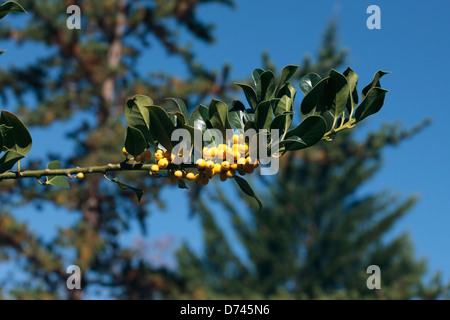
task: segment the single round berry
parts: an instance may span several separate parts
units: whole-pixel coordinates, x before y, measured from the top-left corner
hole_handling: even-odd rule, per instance
[[[226,171],[230,169],[230,163],[227,161],[223,161],[221,165],[222,169],[222,171]]]
[[[178,178],[182,178],[183,176],[183,172],[181,170],[177,170],[174,172],[174,176]]]
[[[206,168],[209,169],[214,169],[215,163],[212,161],[210,160],[206,162]]]
[[[152,165],[151,167],[151,171],[155,173],[157,173],[159,170],[160,169],[158,165],[154,164],[156,165]]]
[[[200,170],[204,169],[206,165],[206,161],[203,159],[199,159],[196,161],[196,165],[199,170]]]
[[[235,175],[235,171],[233,170],[229,170],[226,172],[227,178],[233,178]]]
[[[190,172],[189,171],[186,175],[186,179],[191,181],[195,179],[195,177],[194,173]]]
[[[155,155],[155,159],[158,161],[164,158],[163,152],[162,151],[160,152],[156,152]]]
[[[215,164],[214,167],[214,174],[218,174],[222,172],[222,168],[220,164]]]
[[[239,169],[238,168],[238,164],[234,163],[233,163],[230,165],[230,169],[235,170]]]
[[[77,174],[76,177],[76,178],[80,180],[84,179],[84,177],[85,177],[83,173],[82,174],[81,172]]]
[[[159,168],[163,169],[167,168],[169,163],[168,164],[168,160],[165,158],[164,158],[160,160],[159,159],[158,164]]]
[[[239,135],[233,135],[233,143],[236,144],[239,142]]]

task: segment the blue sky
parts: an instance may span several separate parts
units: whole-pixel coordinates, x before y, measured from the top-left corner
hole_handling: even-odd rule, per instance
[[[442,270],[445,280],[450,280],[450,257],[448,250],[450,218],[449,214],[450,202],[448,183],[450,175],[447,165],[450,159],[450,148],[445,136],[447,121],[450,117],[448,97],[450,44],[449,40],[450,22],[450,1],[444,1],[364,1],[291,1],[249,0],[239,2],[235,10],[211,5],[201,10],[202,18],[216,25],[215,32],[217,42],[212,46],[196,43],[197,58],[212,68],[218,68],[227,62],[232,65],[231,78],[242,78],[250,75],[253,69],[261,66],[261,51],[267,51],[278,66],[300,63],[304,54],[309,53],[313,58],[319,47],[322,35],[330,18],[334,17],[338,23],[340,44],[350,50],[348,63],[360,76],[359,89],[369,82],[378,69],[393,72],[382,79],[382,86],[389,90],[383,109],[376,115],[366,120],[361,134],[367,130],[379,128],[383,122],[399,122],[407,129],[419,123],[428,116],[433,120],[432,124],[422,132],[395,148],[389,148],[384,153],[384,165],[380,172],[363,188],[362,192],[375,192],[387,189],[404,197],[417,193],[420,198],[416,206],[394,227],[393,235],[406,231],[410,233],[418,256],[428,258],[429,271]],[[150,235],[147,240],[172,235],[177,239],[176,244],[184,239],[197,249],[201,247],[202,239],[197,220],[188,218],[186,194],[182,190],[168,189],[162,193],[177,198],[176,203],[169,203],[167,211],[154,210],[149,222]],[[164,50],[156,45],[140,62],[140,69],[151,71],[166,71],[183,76],[185,71],[180,60],[165,55]],[[31,227],[40,230],[73,217],[50,207],[39,214],[30,209],[22,208],[15,213],[22,219],[29,221]],[[65,131],[66,126],[58,123],[49,130],[33,130],[34,149],[43,152],[60,150],[63,140],[48,145],[48,139],[53,138],[56,131]],[[381,30],[370,30],[366,27],[367,7],[374,4],[381,8]],[[9,51],[1,57],[3,63],[8,63],[19,55],[31,60],[34,56],[22,49],[0,44]],[[132,241],[137,234],[130,234],[124,237],[124,241]],[[220,223],[226,225],[225,219],[221,218]]]

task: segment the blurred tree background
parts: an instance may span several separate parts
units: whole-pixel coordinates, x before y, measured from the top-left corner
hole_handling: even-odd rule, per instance
[[[0,186],[0,260],[12,262],[26,275],[23,281],[0,279],[0,285],[11,289],[0,291],[0,297],[18,299],[82,299],[82,290],[66,290],[66,266],[76,263],[83,271],[82,288],[101,287],[112,297],[126,299],[183,298],[435,298],[444,295],[446,289],[437,274],[430,284],[422,284],[426,263],[416,259],[410,241],[406,235],[385,242],[384,236],[392,226],[414,204],[414,198],[399,200],[389,194],[359,195],[358,190],[380,167],[383,147],[397,144],[419,130],[403,131],[391,124],[358,141],[352,132],[339,134],[333,143],[324,142],[308,151],[294,153],[281,159],[282,172],[275,177],[254,177],[252,184],[265,199],[263,212],[259,213],[252,200],[245,199],[246,209],[234,205],[218,186],[208,186],[203,192],[192,187],[187,194],[191,199],[192,211],[201,218],[206,250],[199,257],[186,244],[177,251],[178,268],[174,270],[152,265],[133,248],[120,243],[120,235],[129,230],[131,221],[140,221],[143,233],[150,214],[147,204],[156,202],[163,208],[161,189],[170,186],[162,179],[142,179],[134,173],[121,174],[123,179],[147,191],[140,205],[132,193],[119,191],[99,175],[91,175],[82,183],[72,183],[71,191],[41,188],[33,181],[2,182]],[[66,137],[76,145],[75,157],[63,153],[29,161],[27,167],[42,168],[48,160],[60,160],[64,166],[116,163],[123,160],[120,150],[123,145],[123,107],[126,99],[138,93],[149,95],[158,105],[165,105],[167,96],[182,98],[191,109],[213,97],[228,101],[237,95],[228,78],[229,65],[212,71],[195,59],[195,54],[179,35],[180,30],[187,32],[193,41],[214,42],[212,27],[198,18],[198,9],[211,2],[226,6],[234,5],[230,0],[106,1],[22,1],[21,5],[30,13],[25,17],[11,16],[0,24],[0,37],[15,43],[38,43],[48,49],[46,55],[27,65],[0,66],[0,93],[7,110],[16,112],[28,126],[46,127],[57,121],[72,123],[82,115],[89,116],[90,121],[82,120]],[[13,208],[31,203],[38,209],[45,201],[75,212],[77,219],[72,226],[59,229],[54,239],[45,240],[11,214]],[[328,73],[331,68],[343,67],[347,53],[336,44],[335,24],[327,29],[317,59],[303,58],[294,82],[307,72]],[[161,44],[169,55],[178,56],[184,63],[190,74],[184,78],[170,74],[143,74],[135,62],[156,43]],[[246,257],[238,256],[215,220],[210,202],[219,203],[228,213]],[[81,7],[83,32],[66,28],[66,9],[71,3]],[[382,272],[382,290],[370,291],[365,286],[368,275],[364,272],[370,264],[380,265]],[[262,56],[264,68],[276,68],[267,54]],[[20,26],[12,19],[22,19]]]

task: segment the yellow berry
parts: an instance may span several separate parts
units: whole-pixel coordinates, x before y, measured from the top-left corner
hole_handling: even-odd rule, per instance
[[[218,174],[221,173],[222,169],[221,165],[219,164],[215,164],[214,167],[214,174]]]
[[[221,166],[223,171],[226,171],[230,169],[230,163],[227,161],[223,161],[225,162],[222,162]]]
[[[239,169],[238,168],[238,165],[235,163],[234,163],[230,165],[230,169],[235,170]]]
[[[149,151],[147,150],[143,152],[142,156],[145,161],[150,159],[152,157],[152,153]]]
[[[233,178],[235,175],[235,171],[233,170],[228,170],[226,173],[227,177],[229,178]]]
[[[217,155],[218,151],[217,153],[217,148],[213,147],[210,149],[210,154],[211,158],[213,158]]]
[[[196,174],[194,178],[194,179],[196,183],[200,183],[201,178],[199,174]]]
[[[190,172],[189,171],[186,175],[186,179],[188,180],[192,180],[191,181],[195,179],[195,177],[194,173]]]
[[[215,165],[216,164],[212,161],[210,160],[206,162],[206,168],[211,169],[213,169]]]
[[[239,135],[233,135],[233,143],[236,144],[239,142]]]
[[[205,168],[206,164],[205,160],[203,159],[198,159],[196,162],[197,168],[200,170]]]
[[[246,163],[246,159],[244,158],[239,158],[237,162],[238,170],[243,170],[245,167]]]
[[[80,172],[80,174],[79,172],[76,176],[76,178],[80,180],[84,179],[84,174]]]
[[[234,159],[239,159],[241,156],[241,154],[237,151],[236,150],[233,154]]]
[[[177,170],[174,172],[174,176],[178,178],[182,178],[183,176],[183,172],[181,170]]]
[[[157,165],[152,165],[151,167],[151,171],[155,173],[159,171],[159,166]]]
[[[169,164],[167,159],[165,158],[161,159],[158,162],[158,164],[159,168],[164,169],[168,167],[168,163]]]
[[[155,159],[158,161],[164,158],[164,156],[162,152],[162,151],[160,152],[156,152],[155,155]]]
[[[129,154],[126,149],[127,148],[123,147],[122,152],[125,156],[128,156]]]

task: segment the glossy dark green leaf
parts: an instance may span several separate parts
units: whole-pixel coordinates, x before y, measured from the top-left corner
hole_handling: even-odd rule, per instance
[[[236,111],[230,111],[228,114],[228,118],[231,125],[235,128],[242,132],[244,129],[245,124],[244,123],[244,111],[238,110]]]
[[[262,204],[258,197],[256,195],[247,181],[241,177],[240,177],[236,175],[234,178],[240,189],[247,195],[254,198],[257,202],[259,206],[259,209],[261,212],[262,208]]]
[[[327,124],[324,118],[320,116],[310,116],[302,121],[298,126],[291,130],[287,132],[285,138],[288,139],[296,139],[296,137],[300,138],[306,145],[308,147],[313,145],[322,139],[322,138],[327,131]],[[286,150],[291,149],[287,148]]]
[[[121,183],[117,177],[114,178],[109,181],[116,183],[120,188],[124,190],[129,189],[133,191],[136,195],[138,199],[139,203],[144,193],[144,191],[140,189],[134,187]]]
[[[222,133],[223,137],[226,137],[226,129],[231,129],[231,126],[228,120],[228,106],[221,101],[213,99],[210,104],[209,111],[209,120],[213,128],[218,129]]]
[[[28,154],[31,148],[32,144],[32,139],[30,134],[28,130],[19,118],[13,114],[3,110],[2,109],[0,117],[0,125],[4,125],[3,130],[3,151],[9,150],[14,151],[18,153],[24,157]]]
[[[26,13],[25,9],[19,4],[14,1],[8,1],[1,5],[0,6],[0,19],[1,19],[7,15],[7,14],[15,12],[22,13]]]
[[[346,77],[342,74],[332,69],[330,73],[328,81],[325,92],[325,96],[326,100],[327,108],[333,116],[336,119],[341,116],[346,108],[350,98],[350,93],[348,83]]]
[[[184,101],[178,98],[170,98],[167,100],[172,100],[177,106],[180,112],[181,112],[185,119],[189,119],[189,116],[186,105],[185,105]]]
[[[258,84],[258,83],[260,76],[265,70],[258,68],[254,69],[254,70],[252,74],[252,78],[254,82],[254,85],[257,86]]]
[[[361,121],[365,118],[379,111],[384,104],[385,94],[389,91],[378,87],[374,87],[368,91],[367,95],[358,107],[355,112],[355,118],[357,122]]]
[[[152,99],[144,95],[135,95],[132,99],[127,100],[125,110],[125,115],[128,125],[133,127],[137,129],[142,132],[149,146],[155,143],[156,137],[152,136],[150,128],[150,120],[149,107],[153,105]]]
[[[282,70],[279,83],[275,92],[275,96],[278,96],[279,91],[284,84],[290,80],[293,75],[294,75],[298,68],[298,66],[294,65],[286,65]]]
[[[326,111],[326,106],[325,91],[329,77],[326,77],[317,83],[305,96],[301,103],[301,115],[302,119],[306,119],[309,115],[319,115]]]
[[[274,94],[275,88],[275,77],[272,71],[268,70],[267,70],[260,75],[257,86],[258,90],[258,96],[260,100],[260,101],[269,100],[272,96]]]
[[[277,101],[276,105],[272,104],[275,116],[288,112],[292,111],[293,102],[292,99],[286,95]]]
[[[207,107],[202,105],[199,105],[199,107],[195,109],[190,118],[189,119],[188,124],[193,127],[202,131],[203,132],[206,130],[207,126],[206,122],[209,122],[209,112]]]
[[[289,83],[285,83],[280,89],[276,95],[274,96],[277,98],[281,98],[286,95],[287,96],[293,100],[295,99],[295,97],[297,90]]]
[[[134,155],[132,156],[136,157],[144,152],[147,147],[147,144],[145,139],[141,131],[133,127],[129,126],[128,126],[126,134],[125,144],[125,148],[129,154]]]
[[[306,95],[311,91],[313,87],[317,85],[322,79],[318,74],[314,73],[309,73],[301,78],[299,82],[301,91]]]
[[[272,106],[270,101],[262,101],[258,106],[255,112],[255,121],[256,129],[259,130],[264,129],[269,130],[273,119],[273,111]]]
[[[175,127],[179,128],[183,126],[186,122],[184,115],[180,112],[168,112],[168,115]]]
[[[383,76],[390,73],[391,72],[387,72],[380,70],[376,72],[373,79],[372,80],[368,85],[364,87],[362,91],[361,100],[364,100],[365,97],[368,93],[371,88],[377,87],[381,87],[380,80]]]
[[[175,128],[175,127],[166,111],[161,108],[162,107],[156,106],[148,107],[150,118],[150,127],[152,136],[162,145],[168,150],[171,151],[173,147],[171,140],[171,136]]]
[[[284,134],[284,132],[288,130],[292,121],[293,116],[293,112],[285,112],[287,113],[277,115],[273,120],[270,126],[270,129],[278,129],[279,131],[280,136]]]
[[[15,151],[11,150],[8,150],[1,156],[0,161],[0,173],[3,173],[13,168],[16,163],[24,157],[23,155]]]
[[[230,107],[229,108],[229,112],[232,111],[244,111],[245,109],[245,107],[241,101],[237,100],[233,100],[233,101]]]
[[[255,124],[256,123],[252,120],[249,120],[245,123],[244,128],[244,132],[250,129],[256,129]]]
[[[357,100],[359,99],[357,89],[357,85],[359,77],[349,66],[343,73],[343,75],[347,78],[347,82],[348,82],[351,99],[351,103],[350,108],[347,108],[348,112],[350,113],[352,109],[354,109],[357,105],[359,101]]]
[[[246,84],[242,83],[234,83],[238,86],[242,88],[246,97],[248,103],[250,107],[254,110],[255,110],[258,104],[258,99],[255,90],[250,86]]]
[[[67,177],[63,176],[56,176],[52,175],[46,177],[46,184],[48,185],[52,185],[60,188],[64,188],[66,189],[70,188],[69,181],[68,183]],[[62,167],[59,161],[52,161],[47,165],[47,169],[53,170],[57,169],[61,169]]]

